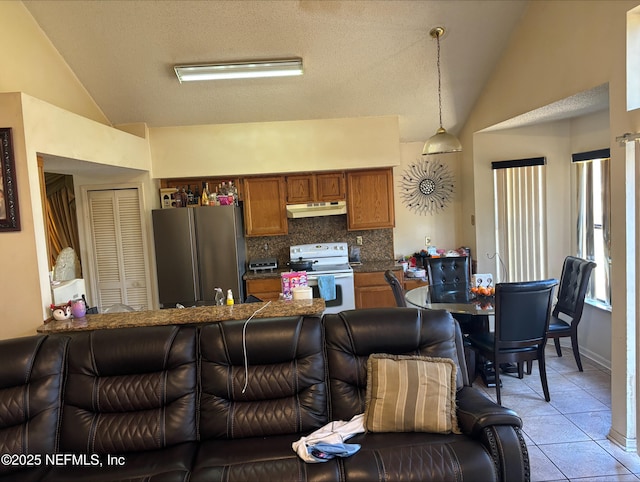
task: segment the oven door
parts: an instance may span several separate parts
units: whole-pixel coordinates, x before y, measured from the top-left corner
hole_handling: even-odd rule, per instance
[[[355,302],[354,281],[353,272],[348,273],[336,273],[331,275],[335,277],[336,298],[329,301],[325,300],[326,309],[323,313],[338,313],[345,310],[355,309]],[[307,280],[308,286],[312,287],[313,298],[321,298],[319,291],[317,279],[318,275],[315,275],[308,272]]]

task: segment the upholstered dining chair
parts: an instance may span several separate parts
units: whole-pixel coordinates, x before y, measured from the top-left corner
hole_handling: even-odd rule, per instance
[[[398,279],[395,275],[392,270],[386,270],[384,274],[386,280],[392,289],[396,303],[397,307],[406,307],[407,305],[404,295],[404,290]]]
[[[596,263],[572,256],[567,256],[564,262],[558,292],[557,302],[553,309],[549,325],[548,337],[554,340],[557,355],[561,358],[562,354],[559,338],[564,337],[570,337],[574,356],[579,371],[583,371],[579,350],[578,339],[578,325],[581,320],[586,292],[592,270],[596,267]]]
[[[518,378],[523,378],[524,372],[523,366],[525,362],[530,363],[534,360],[538,360],[541,382],[546,402],[551,401],[547,381],[544,353],[553,299],[554,288],[559,282],[555,279],[548,280],[497,284],[495,294],[495,328],[493,332],[485,332],[471,333],[467,338],[472,348],[484,359],[493,362],[497,402],[501,405],[500,380],[500,363],[518,363]]]
[[[445,302],[464,302],[469,300],[470,278],[470,260],[468,256],[461,256],[459,257],[431,257],[425,258],[429,284],[431,292],[431,301],[436,303]]]

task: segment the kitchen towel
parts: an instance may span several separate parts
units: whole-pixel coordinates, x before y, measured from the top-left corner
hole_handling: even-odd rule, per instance
[[[357,452],[362,447],[358,444],[349,444],[343,442],[355,435],[364,432],[364,414],[358,414],[349,421],[335,421],[329,423],[305,437],[301,437],[298,441],[292,443],[292,447],[299,457],[306,462],[314,463],[325,462],[335,457],[347,457]]]
[[[336,295],[335,278],[333,275],[319,275],[317,278],[320,297],[325,299],[325,301],[331,301],[336,299]]]

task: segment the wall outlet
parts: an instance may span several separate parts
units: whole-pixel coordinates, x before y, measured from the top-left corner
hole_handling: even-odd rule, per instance
[[[431,242],[431,238],[428,236],[426,236],[425,239],[425,246],[430,246]]]
[[[362,236],[356,236],[356,244],[360,246],[364,245],[363,244],[363,240]]]

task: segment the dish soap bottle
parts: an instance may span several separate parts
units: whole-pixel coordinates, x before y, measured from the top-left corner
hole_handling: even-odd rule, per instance
[[[221,288],[217,287],[213,290],[215,290],[215,302],[216,306],[223,306],[224,304],[224,296],[223,291]]]
[[[227,292],[226,304],[229,305],[234,305],[234,300],[233,296],[232,291],[230,288]]]

